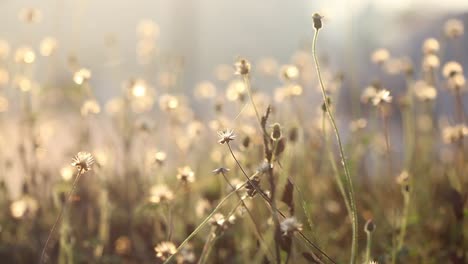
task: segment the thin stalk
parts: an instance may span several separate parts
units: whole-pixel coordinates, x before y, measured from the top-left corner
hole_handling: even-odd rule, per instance
[[[272,195],[271,199],[266,196],[257,186],[252,183],[238,160],[233,152],[229,142],[226,142],[226,143],[233,158],[238,166],[241,170],[251,186],[252,186],[260,193],[262,197],[268,201],[270,205],[273,209],[272,215],[275,223],[275,236],[276,238],[277,229],[279,226],[279,222],[277,214],[277,209],[276,205],[274,201],[274,196]],[[281,263],[280,249],[276,239],[275,238],[275,243],[276,259],[277,263]],[[272,175],[270,175],[270,186],[271,184],[273,188],[275,184],[272,184]],[[273,190],[272,189],[272,194],[273,194]]]
[[[372,232],[366,232],[367,240],[366,246],[365,259],[365,264],[369,264],[370,262],[371,251],[372,243]]]
[[[62,218],[63,214],[71,199],[72,194],[73,194],[79,180],[84,171],[83,170],[83,169],[78,170],[78,171],[74,181],[72,185],[72,188],[68,194],[65,203],[62,207],[57,218],[52,227],[50,231],[47,239],[42,251],[39,263],[41,264],[44,263],[47,249],[49,243],[54,233],[56,228],[60,222]]]
[[[335,179],[339,188],[339,190],[344,200],[345,204],[348,214],[352,221],[352,214],[351,209],[348,198],[345,191],[341,176],[340,175],[335,159],[331,150],[331,145],[328,136],[328,134],[325,128],[325,113],[323,113],[322,120],[322,130],[324,134],[325,144],[325,145],[327,149],[328,158],[331,164],[331,165]]]
[[[257,237],[262,243],[270,254],[273,256],[273,254],[270,250],[266,244],[262,235],[260,231],[260,229],[257,222],[256,222],[254,217],[249,208],[248,208],[240,194],[236,191],[236,193],[243,207],[246,211],[250,218],[253,224],[255,229],[255,233]],[[223,177],[228,185],[230,186],[232,190],[235,190],[236,189],[229,181],[225,173],[223,171],[222,173]]]
[[[353,185],[347,162],[344,153],[343,147],[337,126],[333,115],[330,110],[330,106],[328,102],[324,84],[322,78],[319,64],[316,52],[316,45],[319,31],[320,30],[316,29],[314,34],[312,51],[319,81],[323,99],[330,122],[331,123],[338,143],[341,160],[344,170],[349,190],[349,194],[350,204],[352,212],[352,235],[351,256],[350,263],[353,264],[355,263],[358,246],[358,226],[357,211],[355,201]]]
[[[228,144],[231,154],[235,160],[238,166],[246,177],[248,178],[248,182],[245,182],[244,185],[248,183],[251,184],[262,197],[271,210],[271,211],[275,210],[278,214],[284,218],[286,218],[285,214],[283,213],[278,209],[273,209],[270,199],[268,198],[264,192],[255,185],[252,184],[250,180],[253,176],[249,178],[239,162],[232,151],[232,150],[229,145],[229,142],[226,143]],[[298,231],[298,232],[300,236],[311,248],[316,250],[321,254],[327,258],[330,262],[336,264],[336,262],[321,249],[309,239],[304,235],[302,231]]]
[[[408,192],[406,190],[402,190],[404,199],[403,216],[402,214],[401,224],[401,228],[398,240],[397,252],[401,250],[403,246],[407,228],[407,223],[409,210],[410,200],[410,196]]]
[[[233,191],[227,194],[218,204],[213,210],[198,226],[178,247],[174,253],[173,255],[169,256],[163,264],[165,264],[169,263],[180,250],[196,235],[197,235],[205,225],[229,198],[248,183],[248,180],[238,187]],[[254,177],[255,175],[251,176]]]

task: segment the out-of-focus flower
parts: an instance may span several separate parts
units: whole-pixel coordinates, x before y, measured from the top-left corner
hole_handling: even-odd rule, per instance
[[[459,125],[449,126],[445,127],[442,131],[442,135],[443,141],[447,144],[458,142],[462,140],[466,137],[468,136],[468,127],[463,124],[457,124]]]
[[[164,111],[172,111],[178,108],[180,104],[179,99],[175,96],[168,94],[164,94],[160,96],[159,101],[159,105],[161,110]]]
[[[15,52],[15,62],[20,63],[30,64],[34,62],[36,58],[36,55],[34,51],[31,47],[26,46],[22,46],[18,48],[17,48]]]
[[[463,21],[462,21],[458,19],[448,19],[444,25],[444,31],[445,35],[449,38],[457,38],[463,35],[464,33],[464,28]]]
[[[176,247],[172,242],[168,241],[164,241],[156,245],[154,249],[156,253],[156,257],[164,261],[172,255],[176,253]]]
[[[194,95],[198,98],[212,98],[216,96],[216,89],[215,85],[211,82],[207,81],[202,81],[204,82],[200,82],[195,88],[195,92]]]
[[[293,234],[302,230],[302,224],[298,222],[296,218],[294,217],[290,217],[285,219],[280,223],[280,229],[283,235],[285,236],[289,236]]]
[[[122,236],[116,239],[114,247],[116,253],[119,255],[124,255],[129,253],[131,249],[131,240],[126,236]]]
[[[37,200],[28,195],[23,195],[23,196],[16,200],[11,203],[10,208],[10,212],[13,217],[19,219],[19,218],[28,217],[33,217],[37,211],[39,207],[39,202],[38,204]]]
[[[101,109],[98,102],[96,100],[92,99],[87,99],[83,104],[81,108],[81,115],[83,116],[87,116],[92,114],[96,114],[100,113]]]
[[[269,57],[265,58],[263,58],[258,61],[257,66],[256,68],[259,73],[264,75],[267,76],[272,76],[276,74],[278,66],[278,63],[275,58]]]
[[[234,65],[235,69],[235,74],[238,75],[247,75],[249,74],[251,70],[251,66],[250,62],[246,59],[245,58],[241,58],[237,60]]]
[[[240,80],[234,80],[229,83],[227,88],[226,91],[226,96],[227,100],[232,101],[240,100],[241,101],[244,99],[247,91],[244,82]]]
[[[188,166],[184,166],[184,167],[178,169],[177,179],[184,184],[191,183],[193,183],[195,180],[195,174],[192,169]]]
[[[371,56],[371,61],[376,64],[381,65],[387,61],[390,57],[390,52],[386,49],[381,48],[374,51]]]
[[[422,101],[429,101],[434,100],[437,96],[437,90],[433,86],[428,84],[424,81],[417,81],[414,85],[414,93],[417,99],[421,100]]]
[[[173,201],[172,200],[174,199],[174,195],[173,193],[166,185],[162,184],[158,184],[151,187],[149,201],[156,204]]]
[[[58,44],[57,40],[55,38],[51,37],[47,37],[43,39],[40,44],[40,54],[45,57],[50,56],[57,50]]]
[[[440,47],[439,41],[434,38],[429,38],[425,40],[423,44],[422,50],[424,54],[435,54],[439,51]]]
[[[364,103],[368,103],[376,96],[377,92],[378,92],[376,87],[371,85],[365,88],[361,95],[361,102]]]
[[[430,71],[439,68],[440,64],[440,62],[439,57],[433,54],[427,54],[429,55],[425,55],[423,59],[423,69],[426,71]]]
[[[73,74],[73,81],[78,85],[80,85],[84,83],[90,79],[91,77],[91,72],[90,70],[85,68],[81,68]]]
[[[74,172],[73,167],[68,165],[69,166],[65,166],[60,169],[60,174],[63,180],[66,181],[70,181],[73,177]]]
[[[149,19],[144,19],[139,22],[136,29],[138,38],[144,38],[154,40],[159,37],[160,31],[159,25],[157,24],[153,21]]]
[[[42,14],[40,10],[35,8],[29,7],[21,9],[18,15],[19,20],[25,23],[31,24],[38,23],[42,20]]]
[[[91,153],[87,152],[78,152],[74,158],[73,157],[71,165],[75,167],[80,171],[86,172],[87,171],[91,170],[94,163],[94,159]]]
[[[299,69],[294,65],[283,65],[280,69],[280,78],[284,81],[288,82],[295,81],[299,78]]]
[[[442,70],[443,76],[448,79],[458,74],[462,74],[463,72],[463,68],[458,62],[454,61],[448,61],[444,66]]]
[[[392,96],[391,96],[389,91],[384,89],[380,90],[379,90],[376,95],[372,98],[372,104],[376,106],[381,104],[382,103],[391,103],[392,99]]]
[[[349,127],[352,132],[356,132],[363,129],[367,126],[367,120],[364,118],[359,118],[359,119],[351,121]]]

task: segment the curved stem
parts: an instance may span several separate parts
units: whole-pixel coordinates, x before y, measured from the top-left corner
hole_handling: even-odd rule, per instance
[[[344,153],[343,147],[337,126],[334,118],[330,110],[330,106],[327,99],[325,88],[322,78],[316,52],[316,46],[318,35],[319,30],[315,30],[313,41],[312,51],[318,77],[326,111],[328,115],[330,122],[332,126],[338,143],[341,160],[344,170],[349,190],[349,196],[350,204],[352,211],[352,235],[351,256],[350,263],[355,264],[358,245],[358,233],[357,235],[358,224],[357,213],[354,195],[353,185],[348,166]]]
[[[64,211],[71,199],[72,194],[73,194],[78,182],[83,172],[82,168],[78,171],[72,186],[72,188],[68,194],[65,203],[62,207],[57,218],[52,227],[50,231],[47,239],[42,251],[39,263],[40,264],[44,263],[46,255],[48,245],[55,231],[63,216]]]

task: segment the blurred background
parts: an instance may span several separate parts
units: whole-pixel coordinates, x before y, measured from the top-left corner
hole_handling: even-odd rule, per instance
[[[238,56],[244,56],[254,61],[264,57],[275,57],[282,63],[287,63],[293,52],[302,47],[308,48],[313,32],[311,24],[311,14],[318,11],[325,16],[325,29],[322,34],[320,51],[329,55],[331,63],[336,69],[346,71],[350,69],[363,75],[365,70],[370,68],[369,53],[376,48],[383,47],[390,49],[394,55],[402,55],[410,50],[415,58],[420,56],[419,43],[428,36],[438,37],[442,35],[443,21],[448,17],[457,17],[467,20],[468,1],[460,0],[407,0],[279,1],[257,0],[220,1],[216,0],[185,1],[179,0],[168,1],[154,0],[117,1],[103,0],[98,1],[84,0],[67,1],[55,0],[29,1],[19,0],[1,0],[0,5],[0,39],[5,39],[14,47],[22,44],[39,43],[44,37],[51,36],[57,38],[58,46],[55,68],[62,69],[63,79],[72,74],[64,69],[68,56],[75,55],[79,60],[79,64],[90,69],[93,74],[92,82],[98,97],[103,100],[120,91],[120,82],[130,76],[139,75],[144,67],[138,63],[137,52],[138,38],[136,32],[138,24],[144,19],[153,20],[158,26],[159,32],[154,40],[161,55],[183,57],[183,90],[191,90],[198,81],[215,79],[215,68],[220,64],[230,64]],[[19,21],[18,14],[26,7],[33,7],[41,11],[41,22],[33,24],[24,24]]]

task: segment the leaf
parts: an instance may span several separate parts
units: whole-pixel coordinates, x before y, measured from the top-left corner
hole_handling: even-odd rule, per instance
[[[283,201],[287,206],[288,204],[289,210],[291,215],[294,215],[294,205],[293,194],[294,186],[290,179],[288,178],[284,189],[281,201]]]

